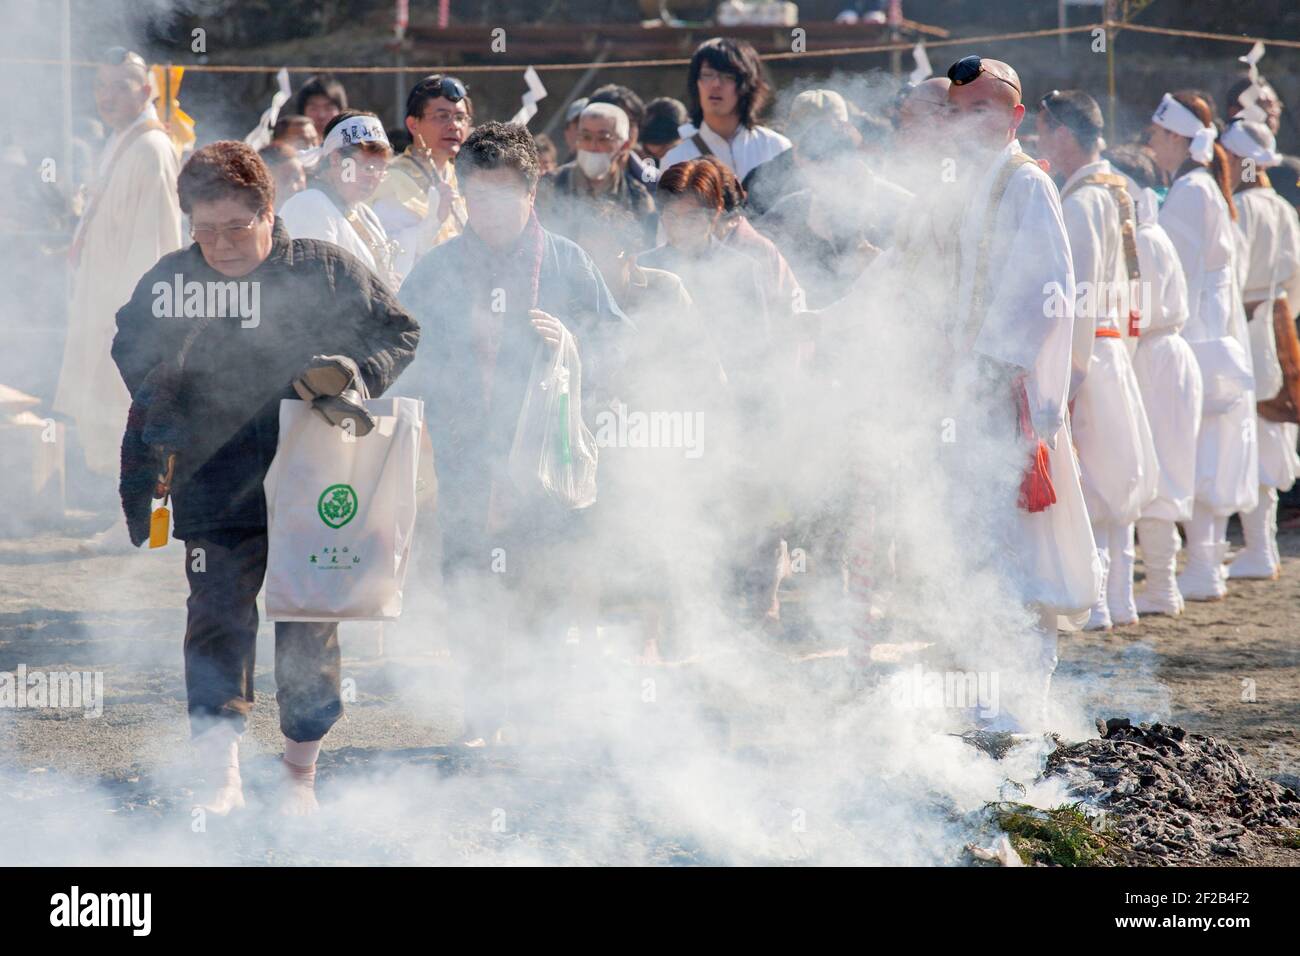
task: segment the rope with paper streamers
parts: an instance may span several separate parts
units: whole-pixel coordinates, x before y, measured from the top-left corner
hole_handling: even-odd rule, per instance
[[[1300,49],[1300,41],[1223,34],[1139,25],[1117,21],[1108,21],[1062,28],[940,39],[926,39],[925,49],[944,47],[1033,39],[1089,32],[1100,29],[1250,44],[1261,42],[1271,47]],[[291,73],[386,74],[452,72],[457,75],[475,73],[518,72],[522,65],[445,65],[362,67],[353,66],[301,65],[278,67],[242,65],[186,64],[185,69],[191,72],[226,73],[266,73],[284,69]],[[690,57],[680,58],[535,64],[530,68],[537,72],[594,69],[646,68],[690,65]],[[916,41],[866,46],[833,48],[800,52],[760,54],[760,59],[773,61],[915,50]],[[50,58],[0,57],[0,64],[61,66],[66,61]],[[99,66],[96,61],[69,61],[71,66],[91,68]]]

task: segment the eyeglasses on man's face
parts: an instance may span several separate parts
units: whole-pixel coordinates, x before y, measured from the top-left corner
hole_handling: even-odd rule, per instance
[[[434,109],[425,115],[425,120],[443,125],[454,124],[458,126],[469,127],[470,119],[468,112],[443,109]]]
[[[734,86],[737,82],[737,78],[735,74],[720,72],[709,69],[702,69],[698,76],[699,82],[702,84],[717,82],[727,85]]]

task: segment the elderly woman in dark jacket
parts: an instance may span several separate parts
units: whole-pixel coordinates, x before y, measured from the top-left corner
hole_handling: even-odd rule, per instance
[[[262,484],[277,447],[280,399],[313,398],[331,420],[364,434],[367,414],[347,401],[362,381],[370,396],[381,395],[412,360],[419,328],[367,268],[339,247],[315,240],[292,240],[274,213],[274,179],[262,160],[245,143],[217,142],[195,152],[178,177],[179,205],[191,219],[194,244],[164,257],[139,282],[130,302],[119,311],[112,355],[134,400],[124,446],[123,496],[129,519],[137,509],[129,492],[140,450],[162,445],[176,457],[171,489],[175,533],[185,544],[190,592],[184,650],[189,713],[196,744],[215,791],[201,806],[220,815],[244,804],[238,766],[238,740],[254,700],[254,656],[258,618],[255,602],[266,570],[267,516]],[[321,739],[341,714],[338,635],[336,623],[276,623],[276,680],[288,780],[285,812],[306,813],[317,808],[312,786]]]

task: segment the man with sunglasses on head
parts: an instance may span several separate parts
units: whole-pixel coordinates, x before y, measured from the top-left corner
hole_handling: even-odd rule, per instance
[[[405,124],[413,143],[389,165],[388,175],[376,189],[369,202],[390,236],[400,244],[408,263],[403,271],[434,247],[461,233],[466,221],[465,204],[459,190],[454,161],[471,129],[473,107],[464,84],[456,77],[434,74],[421,79],[409,92],[406,107]]]
[[[180,165],[174,148],[150,100],[152,95],[146,62],[137,54],[118,47],[103,55],[94,77],[94,98],[100,116],[112,132],[96,164],[70,252],[73,288],[65,350],[54,405],[55,411],[74,419],[88,470],[108,483],[117,480],[121,436],[130,404],[129,395],[108,359],[116,310],[128,300],[137,280],[163,256],[181,247],[181,216],[175,188]],[[130,550],[125,524],[122,520],[84,544],[88,550]]]
[[[1092,97],[1080,90],[1052,91],[1041,99],[1036,121],[1040,154],[1048,160],[1058,185],[1077,283],[1070,392],[1073,432],[1102,573],[1102,585],[1085,630],[1110,630],[1112,626],[1134,624],[1139,619],[1133,589],[1134,527],[1144,508],[1155,499],[1158,488],[1158,461],[1149,423],[1126,341],[1140,335],[1143,304],[1138,274],[1136,211],[1125,181],[1101,156],[1103,125],[1101,109]]]
[[[970,55],[950,67],[946,122],[955,193],[930,208],[930,221],[904,235],[902,254],[918,261],[917,279],[945,289],[936,315],[950,354],[946,379],[955,405],[955,422],[969,437],[950,446],[953,526],[981,535],[999,576],[1031,614],[1029,625],[994,648],[996,659],[978,662],[1003,670],[1004,706],[995,722],[1007,729],[1044,729],[1051,678],[1056,665],[1057,615],[1085,616],[1099,591],[1099,569],[1067,422],[1075,279],[1057,190],[1046,173],[1021,150],[1015,135],[1025,113],[1018,74],[1006,63]]]

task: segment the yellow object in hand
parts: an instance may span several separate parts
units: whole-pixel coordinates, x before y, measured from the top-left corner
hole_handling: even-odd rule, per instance
[[[170,522],[170,510],[164,506],[160,506],[151,513],[149,544],[150,549],[164,547],[168,543]]]

